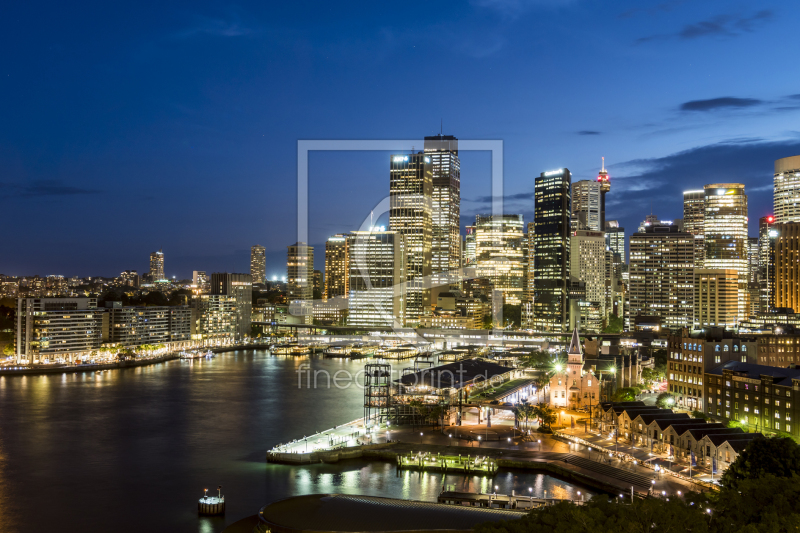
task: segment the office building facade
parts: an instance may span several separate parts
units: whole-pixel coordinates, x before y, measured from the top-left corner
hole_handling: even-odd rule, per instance
[[[683,219],[684,231],[693,235],[695,242],[695,258],[694,263],[697,268],[702,268],[705,257],[704,232],[705,202],[705,190],[689,190],[683,192]]]
[[[595,180],[581,180],[571,184],[571,198],[572,216],[571,229],[574,231],[578,230],[603,231],[601,224],[601,183]]]
[[[459,268],[461,259],[460,212],[460,160],[458,154],[458,141],[454,136],[439,135],[424,138],[424,152],[430,159],[432,178],[432,200],[431,204],[432,228],[431,259],[431,302],[435,301],[436,295],[440,292],[448,292],[450,285],[458,283],[458,276],[454,271]]]
[[[647,227],[645,233],[636,233],[631,236],[628,289],[630,315],[659,316],[662,320],[662,325],[669,328],[691,327],[693,323],[694,305],[694,239],[692,234],[677,231],[675,226],[655,224]]]
[[[774,245],[774,308],[791,308],[796,312],[800,311],[800,222],[777,223],[769,230],[773,233]]]
[[[351,326],[374,327],[402,327],[405,323],[404,313],[407,308],[403,302],[407,294],[405,271],[408,264],[405,239],[399,233],[391,231],[357,231],[352,233],[349,249],[349,287],[347,324]]]
[[[338,234],[328,238],[326,242],[325,257],[325,273],[324,286],[325,288],[323,297],[327,300],[337,298],[347,298],[349,291],[349,245],[351,238],[348,234]]]
[[[187,341],[191,340],[191,309],[187,306],[145,306],[123,307],[106,308],[103,313],[102,336],[103,342],[130,348],[146,344],[155,345]]]
[[[773,214],[776,223],[800,222],[800,155],[776,160],[774,168],[774,204]]]
[[[524,259],[524,248],[527,244],[524,239],[523,230],[523,215],[476,215],[476,272],[478,277],[488,279],[494,290],[502,292],[505,303],[518,306],[524,298],[523,292],[525,272]]]
[[[533,268],[533,291],[534,295],[533,330],[545,332],[566,332],[569,324],[568,317],[569,307],[568,300],[570,269],[570,255],[571,177],[569,170],[565,168],[557,170],[543,172],[535,180],[535,194]]]
[[[389,220],[390,230],[403,236],[406,249],[406,287],[404,319],[407,325],[412,327],[418,324],[420,316],[431,312],[432,237],[432,205],[433,183],[431,155],[423,153],[390,156],[390,207]]]
[[[598,333],[602,330],[606,316],[606,272],[605,267],[606,261],[605,236],[603,232],[579,230],[571,236],[570,267],[570,274],[572,279],[584,283],[585,291],[584,301],[597,309],[599,313],[586,315],[588,321],[581,321],[581,330],[587,332]]]
[[[719,327],[733,329],[737,327],[739,312],[739,271],[732,269],[694,269],[694,329],[705,329],[711,327]]]
[[[773,214],[759,218],[758,257],[759,312],[764,314],[774,307],[773,288],[775,270],[774,242],[778,232],[771,229],[775,221]]]
[[[737,321],[745,319],[749,313],[748,268],[748,208],[744,185],[735,183],[721,183],[705,185],[704,222],[704,236],[705,256],[703,267],[709,269],[735,270],[739,273],[738,306]]]

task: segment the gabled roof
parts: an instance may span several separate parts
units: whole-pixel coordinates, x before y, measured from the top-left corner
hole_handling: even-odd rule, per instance
[[[734,441],[743,440],[747,441],[763,437],[763,435],[759,433],[743,433],[729,434],[707,434],[702,438],[708,440],[717,447],[727,441]]]
[[[747,440],[734,440],[726,441],[730,446],[737,454],[742,452],[754,439],[749,439]]]
[[[688,420],[682,420],[676,423],[670,420],[657,420],[656,423],[657,427],[663,431],[664,431],[671,426],[677,425],[681,425],[689,427],[703,425],[707,423],[703,420],[699,419],[690,419]]]
[[[630,407],[645,406],[644,402],[640,401],[633,401],[629,402],[601,402],[600,407],[604,412],[608,412],[611,409]]]
[[[713,429],[721,429],[725,427],[723,423],[709,423],[699,419],[694,419],[690,420],[670,424],[670,427],[681,437],[688,429],[706,429],[704,428]]]
[[[737,434],[744,433],[742,429],[738,428],[728,428],[721,424],[719,425],[723,427],[707,427],[691,428],[683,434],[689,433],[695,440],[699,440],[708,434]],[[716,425],[716,423],[708,425]]]
[[[660,408],[653,406],[644,406],[642,407],[634,407],[615,409],[615,413],[618,417],[623,414],[627,414],[631,418],[636,418],[639,414],[648,413],[663,413],[672,412],[671,409],[666,409]]]
[[[636,417],[636,419],[641,419],[645,425],[650,425],[652,422],[662,420],[685,420],[690,418],[688,414],[684,413],[643,413]]]
[[[572,337],[568,351],[568,355],[577,354],[582,356],[583,354],[582,348],[580,342],[579,334],[577,328],[574,328]]]

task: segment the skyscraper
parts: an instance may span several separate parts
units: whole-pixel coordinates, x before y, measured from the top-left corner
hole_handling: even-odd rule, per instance
[[[800,222],[800,156],[793,156],[776,160],[774,168],[774,215],[776,223],[793,222]]]
[[[407,326],[418,325],[419,317],[431,311],[431,294],[430,287],[432,243],[432,215],[431,210],[433,189],[431,156],[420,152],[415,154],[399,155],[390,155],[390,207],[389,222],[391,230],[404,236],[406,251],[406,296],[404,318]]]
[[[349,290],[349,256],[348,252],[349,244],[352,240],[350,236],[346,234],[338,234],[328,238],[325,251],[325,276],[324,283],[325,287],[324,296],[326,300],[338,297],[347,298]]]
[[[645,232],[637,232],[630,237],[629,288],[630,316],[640,315],[661,317],[663,326],[671,328],[692,327],[694,310],[694,240],[692,234],[679,232],[677,226],[654,224],[646,228]]]
[[[704,232],[705,200],[705,190],[690,190],[683,193],[683,218],[684,230],[694,236],[695,244],[695,264],[696,268],[702,268],[705,259]]]
[[[463,252],[464,260],[463,266],[471,266],[475,264],[476,243],[475,226],[466,226],[465,228],[466,234],[464,240],[464,248]]]
[[[581,325],[586,332],[599,333],[603,326],[602,322],[606,316],[606,274],[605,270],[606,256],[605,236],[602,232],[579,230],[570,238],[570,275],[572,279],[585,284],[585,301],[599,311],[595,315],[587,315],[589,321]]]
[[[739,270],[729,269],[694,269],[694,329],[704,329],[710,327],[721,327],[729,329],[735,328],[738,322],[739,304],[738,306],[740,278]]]
[[[624,263],[626,258],[625,249],[625,229],[619,226],[618,220],[606,220],[605,234],[606,246],[614,253],[619,254],[620,260]]]
[[[610,190],[610,178],[607,171],[605,170],[604,161],[604,156],[602,159],[602,167],[596,180],[601,186],[601,197],[599,230],[601,231],[605,228],[606,214],[606,195]]]
[[[775,221],[774,216],[770,215],[759,218],[758,257],[759,313],[767,313],[771,306],[772,285],[774,277],[774,240],[778,233],[771,231]]]
[[[523,215],[476,215],[476,269],[478,277],[488,279],[495,291],[499,291],[503,296],[504,302],[513,305],[518,305],[522,302],[525,271],[523,260],[524,253],[522,248],[526,245],[523,238]]]
[[[347,324],[353,326],[377,327],[381,326],[400,327],[404,325],[403,308],[403,298],[406,290],[405,269],[407,262],[405,255],[405,242],[403,236],[393,231],[357,231],[352,233],[348,249],[349,280],[348,317]]]
[[[572,229],[577,230],[603,231],[601,224],[601,198],[602,194],[601,189],[602,185],[599,181],[585,180],[581,180],[571,184],[571,190],[572,212],[574,223]]]
[[[568,169],[564,168],[541,173],[535,180],[534,245],[533,255],[534,267],[534,275],[533,288],[534,296],[533,329],[545,332],[566,332],[568,327],[568,298],[570,267],[570,226],[571,204],[570,186],[571,176]]]
[[[435,301],[436,295],[440,292],[448,292],[450,283],[457,283],[457,276],[446,274],[460,267],[460,162],[458,154],[458,140],[453,136],[438,135],[424,138],[424,154],[430,158],[432,177],[432,203],[431,286],[431,301]]]
[[[288,247],[287,260],[287,297],[290,306],[289,313],[296,316],[302,316],[306,323],[310,323],[312,319],[313,293],[313,278],[314,252],[313,247],[308,245],[304,242],[298,242]]]
[[[748,315],[748,252],[747,241],[748,237],[747,224],[748,217],[747,198],[743,184],[729,183],[705,185],[704,239],[705,251],[704,269],[733,269],[739,273],[738,320],[744,320]]]
[[[164,255],[161,249],[158,251],[150,254],[150,267],[149,272],[151,281],[161,280],[165,279],[164,268]]]
[[[798,243],[800,239],[800,222],[790,222],[774,225],[770,231],[774,236],[774,260],[775,264],[774,287],[774,308],[790,308],[798,312],[800,308],[800,262],[800,247]]]
[[[251,246],[250,272],[253,284],[264,284],[266,277],[266,270],[265,247],[258,245]]]

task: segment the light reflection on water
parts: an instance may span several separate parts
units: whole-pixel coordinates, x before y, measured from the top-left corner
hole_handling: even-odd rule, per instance
[[[255,513],[264,503],[295,495],[322,492],[360,493],[432,501],[446,484],[461,490],[489,492],[497,484],[499,492],[526,491],[573,494],[576,489],[544,475],[502,471],[491,479],[404,471],[397,476],[394,463],[353,461],[297,467],[265,464],[265,450],[279,443],[358,418],[364,413],[361,388],[298,390],[296,369],[308,362],[313,370],[348,370],[355,374],[364,363],[316,358],[277,358],[263,352],[233,352],[208,361],[176,362],[107,372],[15,377],[0,377],[0,530],[4,532],[53,531],[108,531],[138,533],[144,531],[217,532],[238,519]],[[195,507],[204,487],[212,489],[221,484],[226,498],[226,517],[198,518]]]

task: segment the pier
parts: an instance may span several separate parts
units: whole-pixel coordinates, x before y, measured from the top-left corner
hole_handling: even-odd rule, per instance
[[[483,456],[461,455],[442,455],[438,451],[435,455],[431,452],[414,452],[407,454],[397,454],[397,470],[410,469],[429,471],[458,472],[469,474],[479,474],[492,475],[497,472],[498,466],[496,460]]]
[[[443,491],[437,498],[437,503],[451,505],[525,511],[550,505],[554,505],[561,502],[568,502],[576,504],[583,504],[584,500],[548,498],[536,498],[532,496],[516,495],[513,490],[511,495],[492,493],[476,493],[452,491]]]

